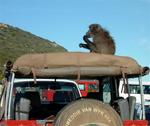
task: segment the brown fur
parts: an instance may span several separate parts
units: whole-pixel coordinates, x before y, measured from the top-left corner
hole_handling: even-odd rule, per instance
[[[98,24],[92,24],[89,26],[89,30],[83,38],[83,39],[86,43],[87,44],[80,43],[80,45],[79,46],[90,50],[92,52],[104,54],[115,54],[115,43],[113,39],[109,34],[109,32],[104,29]],[[93,42],[90,41],[89,38],[92,38]]]

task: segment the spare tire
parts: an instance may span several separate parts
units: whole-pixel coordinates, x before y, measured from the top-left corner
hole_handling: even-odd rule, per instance
[[[80,99],[82,100],[78,100],[71,103],[62,109],[57,115],[53,125],[56,126],[123,126],[122,121],[119,116],[116,112],[112,107],[97,100],[91,99]]]

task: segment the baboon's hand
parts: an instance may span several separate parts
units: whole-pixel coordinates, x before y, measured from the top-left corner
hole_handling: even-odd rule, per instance
[[[88,43],[86,44],[93,43],[89,40],[89,36],[85,35],[83,37],[84,42]]]
[[[82,42],[81,44],[80,42],[79,47],[82,48],[83,46]]]

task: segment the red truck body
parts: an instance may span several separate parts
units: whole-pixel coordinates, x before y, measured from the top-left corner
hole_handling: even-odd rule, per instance
[[[44,126],[46,125],[44,124],[38,124],[37,121],[33,120],[4,120],[6,121],[1,121],[0,124],[0,126]],[[148,126],[148,121],[144,120],[133,120],[135,121],[129,120],[125,120],[127,121],[123,121],[123,125],[126,126]],[[48,124],[46,126],[54,126],[50,123],[46,123]]]
[[[36,120],[4,120],[6,121],[1,121],[0,124],[0,126],[46,126],[44,125],[46,124],[42,125],[44,124],[38,124]],[[47,126],[53,126],[53,125],[49,123],[49,124],[46,125]]]
[[[97,82],[95,81],[88,80],[90,81],[86,80],[78,80],[80,81],[75,81],[78,83],[79,87],[82,97],[86,97],[89,91],[90,92],[96,92],[98,89]]]

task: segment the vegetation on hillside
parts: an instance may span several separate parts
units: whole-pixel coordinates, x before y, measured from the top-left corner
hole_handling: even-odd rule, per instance
[[[42,38],[20,29],[12,26],[1,23],[0,24],[0,77],[1,79],[3,67],[5,63],[9,60],[13,61],[18,57],[24,54],[29,53],[37,53],[54,52],[63,52],[68,51],[63,47],[54,42],[52,42],[48,40]]]

